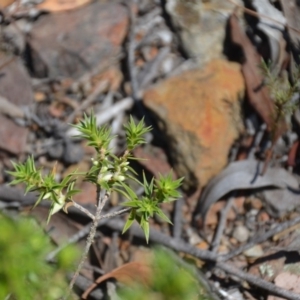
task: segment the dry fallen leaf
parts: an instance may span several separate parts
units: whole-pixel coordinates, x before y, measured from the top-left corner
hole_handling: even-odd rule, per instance
[[[211,180],[203,192],[199,201],[196,218],[201,216],[204,220],[209,207],[214,203],[230,192],[237,190],[241,190],[248,189],[248,190],[268,187],[274,187],[282,189],[289,187],[293,190],[298,189],[298,180],[290,173],[282,168],[268,168],[263,176],[261,174],[262,166],[263,164],[255,160],[245,160],[231,163],[224,170]]]
[[[257,25],[257,28],[264,32],[269,42],[272,63],[278,65],[279,68],[283,66],[287,56],[286,50],[286,42],[283,36],[283,33],[285,29],[286,20],[281,11],[279,10],[267,0],[253,0],[252,4],[256,10],[259,14],[259,21]],[[268,19],[264,18],[263,15],[270,15],[278,22]],[[277,23],[280,22],[281,24]]]
[[[248,99],[250,103],[260,116],[267,125],[269,131],[276,129],[278,130],[274,135],[274,142],[286,129],[286,125],[284,121],[282,121],[278,124],[275,124],[275,107],[268,90],[266,86],[263,86],[263,78],[259,70],[259,66],[261,62],[261,59],[256,50],[247,36],[246,36],[239,23],[238,17],[234,14],[232,14],[229,21],[231,29],[231,35],[232,41],[238,45],[243,49],[245,60],[242,66],[242,71],[245,79]]]
[[[82,299],[86,299],[92,290],[96,288],[99,284],[105,281],[105,280],[113,278],[122,283],[126,285],[131,285],[138,282],[146,285],[149,283],[152,271],[149,263],[145,262],[130,262],[100,277],[86,290],[82,296]]]
[[[78,7],[82,6],[91,2],[91,0],[46,0],[38,5],[37,4],[37,8],[43,10],[50,12],[61,12],[78,8]]]

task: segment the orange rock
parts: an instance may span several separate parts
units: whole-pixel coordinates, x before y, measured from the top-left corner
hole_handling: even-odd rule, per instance
[[[204,185],[226,165],[229,149],[243,128],[240,113],[240,100],[244,92],[244,80],[238,64],[221,60],[214,60],[203,69],[196,69],[185,72],[178,76],[170,78],[163,82],[154,86],[146,91],[144,95],[144,104],[158,116],[160,126],[165,132],[169,140],[174,167],[179,176],[185,176],[185,189]]]

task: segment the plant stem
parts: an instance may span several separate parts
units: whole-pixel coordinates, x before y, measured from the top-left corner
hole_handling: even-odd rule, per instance
[[[67,246],[75,243],[89,234],[91,225],[93,223],[90,223],[83,227],[83,228],[68,239],[67,242],[59,246],[54,250],[47,255],[46,261],[50,262],[53,261],[56,255]],[[102,225],[105,224],[106,220],[104,219],[106,219],[118,216],[130,211],[131,208],[125,208],[121,210],[118,210],[112,209],[112,211],[104,215],[101,215],[100,219],[97,225],[97,227],[99,227],[101,223]],[[85,213],[81,210],[81,212]],[[94,220],[94,215],[93,218]]]
[[[95,218],[95,216],[88,210],[79,204],[74,201],[72,201],[73,206],[75,207],[91,218],[93,221]]]
[[[106,215],[101,215],[100,220],[107,218],[110,218],[121,215],[125,213],[130,211],[131,210],[130,206],[129,208],[125,208],[121,210],[115,212],[104,214]]]
[[[83,266],[85,261],[87,258],[89,251],[90,248],[94,240],[96,234],[98,223],[101,218],[101,213],[103,209],[105,204],[109,198],[109,194],[108,191],[97,186],[97,196],[98,200],[97,207],[95,215],[93,219],[92,225],[89,232],[86,243],[85,248],[80,261],[72,279],[69,285],[69,290],[66,299],[70,296],[72,289],[77,278]]]

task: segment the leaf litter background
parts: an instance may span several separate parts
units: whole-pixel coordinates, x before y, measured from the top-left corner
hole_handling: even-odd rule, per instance
[[[181,199],[163,209],[175,225],[171,227],[157,219],[153,220],[150,238],[150,245],[158,244],[173,250],[202,270],[201,280],[206,282],[214,299],[300,299],[299,172],[299,134],[300,116],[299,103],[294,113],[274,122],[275,104],[258,68],[261,58],[272,63],[272,69],[280,76],[286,75],[292,81],[292,71],[299,62],[300,8],[296,0],[210,1],[151,0],[129,1],[7,1],[1,0],[0,93],[0,203],[2,211],[9,214],[28,213],[44,224],[47,217],[47,202],[31,211],[36,196],[32,194],[24,196],[22,187],[12,188],[6,184],[11,180],[4,171],[11,168],[10,160],[23,160],[30,154],[34,155],[37,164],[46,172],[57,162],[57,180],[76,168],[84,172],[90,168],[93,151],[82,141],[73,139],[74,130],[70,127],[93,109],[99,125],[109,124],[118,137],[112,144],[116,154],[124,149],[124,133],[122,127],[131,113],[137,120],[144,116],[147,123],[155,128],[146,138],[149,144],[135,150],[135,156],[146,159],[133,166],[140,175],[144,168],[148,177],[167,173],[172,168],[178,176],[185,176]],[[76,283],[79,295],[93,299],[100,299],[114,291],[112,278],[130,287],[139,278],[147,285],[150,269],[144,258],[149,255],[141,230],[133,228],[129,234],[121,235],[124,218],[102,220],[88,261]],[[46,230],[59,251],[67,243],[75,242],[82,248],[89,228],[88,219],[71,207],[68,215],[61,213],[54,215]],[[75,199],[89,209],[94,210],[96,189],[84,181],[77,183],[83,192]],[[124,199],[119,195],[113,194],[106,212],[114,212]],[[300,93],[296,92],[290,100],[298,103]]]

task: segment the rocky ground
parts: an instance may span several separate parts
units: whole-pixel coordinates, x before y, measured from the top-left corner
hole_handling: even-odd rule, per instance
[[[141,176],[143,168],[148,177],[166,174],[172,169],[178,178],[183,176],[182,199],[162,207],[174,224],[170,227],[157,218],[153,220],[149,243],[162,245],[174,251],[197,266],[214,299],[268,299],[300,299],[300,261],[299,134],[300,118],[298,81],[299,77],[300,7],[297,0],[233,0],[190,1],[176,0],[115,0],[25,1],[0,0],[1,9],[0,79],[0,206],[4,213],[20,212],[32,214],[44,225],[48,212],[47,202],[30,211],[36,199],[34,194],[23,195],[22,187],[11,187],[7,185],[12,179],[5,171],[12,169],[11,160],[23,161],[32,154],[37,165],[47,172],[56,164],[57,181],[73,170],[86,171],[91,167],[94,152],[85,142],[72,138],[75,129],[69,124],[77,124],[85,113],[95,112],[98,125],[109,124],[118,137],[112,146],[116,155],[124,149],[124,124],[131,114],[137,121],[145,116],[145,122],[154,128],[146,137],[148,144],[135,150],[134,156],[145,159],[132,165]],[[123,266],[128,273],[140,272],[128,264],[140,257],[147,246],[140,230],[135,227],[126,235],[121,234],[124,223],[123,217],[102,220],[89,260],[76,283],[78,294],[84,293],[92,299],[103,299],[109,285],[109,278],[123,279],[115,269]],[[45,228],[59,250],[66,239],[83,247],[89,227],[88,219],[72,208],[68,215],[63,212],[56,214]],[[78,186],[83,192],[74,199],[88,209],[94,209],[96,188],[83,180]],[[114,212],[123,200],[122,196],[113,194],[105,212]],[[97,283],[105,281],[107,285],[95,285],[92,294],[87,288],[98,278]],[[262,59],[271,64],[266,74],[261,69]],[[106,277],[99,277],[97,270]]]

